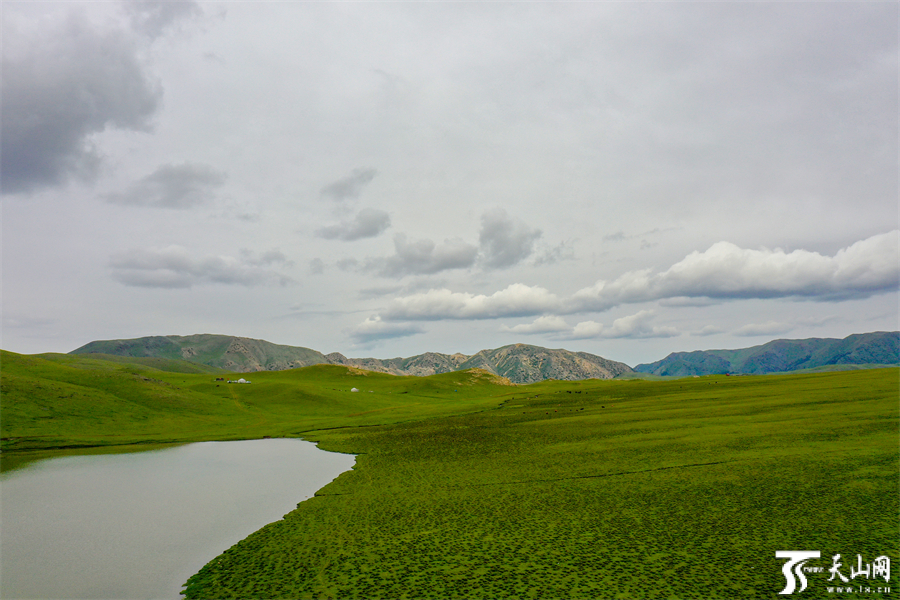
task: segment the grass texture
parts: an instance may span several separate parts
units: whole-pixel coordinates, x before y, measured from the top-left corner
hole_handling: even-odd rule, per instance
[[[548,382],[509,390],[498,408],[457,416],[365,428],[323,431],[308,435],[325,449],[359,453],[357,465],[289,515],[245,539],[208,565],[188,583],[187,598],[776,598],[785,584],[776,550],[818,548],[827,553],[898,556],[898,443],[897,370],[816,375],[686,379],[667,382]]]
[[[888,369],[811,374],[616,381],[545,382],[511,387],[483,373],[459,372],[425,378],[397,377],[332,366],[245,375],[252,385],[215,383],[216,374],[172,372],[177,366],[135,364],[63,355],[25,356],[2,353],[2,458],[47,456],[53,448],[289,436],[315,440],[322,449],[358,454],[356,465],[282,519],[259,530],[209,563],[187,583],[186,598],[778,598],[785,582],[776,550],[821,549],[823,557],[841,553],[847,565],[860,553],[868,561],[881,554],[900,564],[900,464],[898,450],[900,370]],[[827,574],[810,576],[810,588],[791,597],[820,597]]]

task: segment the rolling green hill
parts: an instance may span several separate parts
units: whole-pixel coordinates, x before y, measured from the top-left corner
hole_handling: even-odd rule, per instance
[[[427,418],[478,409],[493,404],[492,396],[508,392],[509,381],[480,370],[460,371],[427,378],[394,376],[335,365],[318,365],[290,370],[253,373],[250,385],[227,384],[224,371],[202,372],[195,363],[173,359],[125,358],[91,354],[49,354],[28,356],[0,350],[0,395],[2,402],[0,445],[6,456],[16,451],[147,443],[175,443],[200,440],[296,436],[311,429],[391,423],[412,417]]]
[[[721,374],[756,374],[797,371],[833,366],[854,365],[871,365],[875,366],[894,365],[900,363],[900,332],[876,332],[864,334],[855,334],[843,339],[827,339],[813,338],[801,340],[775,340],[759,346],[734,350],[715,350],[672,353],[664,359],[650,364],[637,365],[634,370],[638,372],[664,376],[682,376]]]

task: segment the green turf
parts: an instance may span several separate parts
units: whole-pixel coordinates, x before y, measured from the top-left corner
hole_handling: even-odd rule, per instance
[[[110,423],[127,443],[290,435],[318,441],[323,449],[357,454],[357,465],[278,522],[266,526],[209,563],[189,581],[187,598],[779,598],[785,582],[776,550],[818,549],[824,557],[841,553],[849,564],[860,553],[867,561],[884,554],[900,565],[900,462],[898,458],[898,369],[739,377],[714,376],[657,381],[550,381],[524,386],[502,386],[482,374],[454,373],[428,378],[396,377],[327,366],[246,375],[249,385],[215,383],[215,375],[174,373],[119,363],[73,365],[3,353],[3,456],[48,446],[47,439],[73,446],[107,443]],[[822,598],[826,575],[810,577],[810,588],[791,597]],[[54,419],[46,419],[39,406],[49,407]]]

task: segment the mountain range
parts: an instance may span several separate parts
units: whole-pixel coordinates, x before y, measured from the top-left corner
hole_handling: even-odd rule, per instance
[[[491,350],[484,350],[472,355],[429,352],[408,358],[379,359],[373,358],[348,358],[339,353],[324,354],[308,348],[278,345],[262,340],[222,335],[200,334],[188,336],[156,336],[122,340],[94,341],[75,350],[70,354],[96,353],[119,356],[178,359],[235,372],[290,369],[318,364],[337,364],[390,374],[424,376],[473,368],[479,368],[517,383],[530,383],[546,379],[575,380],[592,378],[609,379],[634,371],[627,365],[587,353],[517,344]]]
[[[718,374],[757,374],[793,371],[845,365],[891,365],[900,363],[900,332],[875,332],[863,334],[854,334],[843,339],[815,338],[796,340],[779,339],[754,347],[732,350],[713,350],[673,353],[661,360],[648,364],[641,364],[634,367],[635,372],[666,376],[684,376]]]
[[[76,355],[93,353],[117,356],[182,360],[231,372],[248,372],[297,368],[317,364],[333,364],[398,375],[424,376],[478,367],[516,383],[530,383],[547,379],[570,380],[633,377],[639,373],[663,376],[683,376],[717,374],[757,374],[819,368],[838,368],[844,365],[900,365],[900,332],[876,332],[848,336],[843,339],[813,338],[802,340],[775,340],[759,346],[734,350],[713,350],[673,353],[659,361],[634,367],[588,353],[518,344],[480,351],[472,355],[429,352],[407,358],[349,358],[337,352],[326,354],[307,348],[274,344],[263,340],[223,335],[203,334],[187,336],[155,336],[121,340],[94,341],[71,352]]]

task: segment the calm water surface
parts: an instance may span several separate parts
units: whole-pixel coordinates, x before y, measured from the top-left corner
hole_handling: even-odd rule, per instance
[[[201,567],[235,543],[265,525],[278,520],[354,464],[354,456],[321,451],[309,442],[291,439],[272,439],[232,442],[203,442],[156,451],[116,455],[77,456],[51,459],[0,475],[0,598],[108,598],[179,599],[182,584]]]

